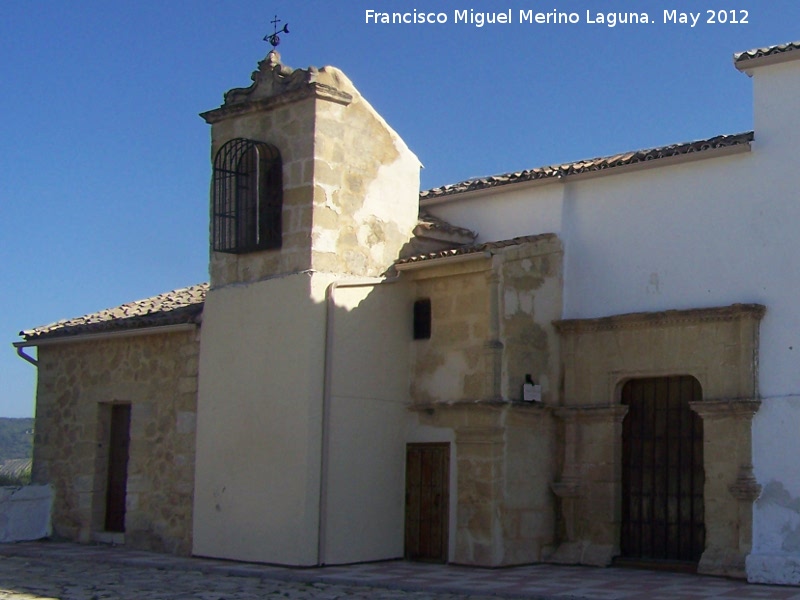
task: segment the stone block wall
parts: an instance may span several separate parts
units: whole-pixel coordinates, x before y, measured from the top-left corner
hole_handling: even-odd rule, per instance
[[[389,269],[410,239],[418,217],[419,179],[420,162],[403,141],[377,113],[342,72],[332,67],[293,70],[287,78],[283,73],[288,69],[273,60],[260,63],[261,71],[253,74],[257,82],[251,89],[230,91],[224,106],[201,115],[212,125],[212,160],[222,145],[231,139],[242,138],[267,142],[280,150],[283,168],[282,248],[239,255],[211,252],[210,264],[211,284],[214,289],[231,283],[250,282],[310,269],[318,271],[366,276],[382,275]]]
[[[430,339],[413,341],[412,349],[411,399],[416,404],[484,400],[493,396],[492,373],[492,349],[487,347],[490,337],[490,292],[491,260],[485,259],[448,267],[427,269],[416,274],[416,299],[431,299],[432,330]]]
[[[43,346],[39,348],[37,407],[32,479],[34,483],[50,484],[54,487],[53,530],[55,536],[87,543],[103,535],[110,407],[114,403],[131,404],[131,417],[124,542],[129,547],[188,555],[191,550],[196,408],[199,335],[195,330],[162,334]]]
[[[298,102],[286,103],[274,107],[268,112],[255,112],[215,123],[212,129],[211,163],[222,145],[237,137],[267,142],[280,150],[283,169],[282,245],[280,250],[264,251],[240,255],[211,252],[209,268],[212,288],[235,282],[253,282],[278,273],[290,273],[310,268],[314,164],[313,151],[316,100],[310,97]]]
[[[483,403],[458,403],[438,406],[431,405],[419,413],[420,424],[434,427],[451,429],[455,432],[454,457],[457,471],[455,528],[455,547],[451,553],[452,563],[491,567],[532,563],[547,559],[555,544],[555,522],[554,497],[549,488],[557,468],[553,460],[555,452],[555,428],[551,410],[539,404]]]
[[[312,258],[313,268],[318,271],[371,276],[383,275],[391,266],[412,237],[413,228],[418,224],[419,161],[400,138],[365,100],[341,71],[327,67],[321,71],[339,90],[352,97],[352,103],[346,104],[318,100],[315,117]]]
[[[505,249],[499,269],[502,294],[501,302],[500,337],[503,344],[503,397],[510,400],[521,400],[521,388],[527,374],[531,374],[534,381],[542,386],[542,398],[545,404],[552,405],[558,401],[558,385],[560,378],[559,336],[551,322],[561,318],[563,281],[562,276],[562,246],[557,236],[552,233],[533,237],[531,242]]]
[[[556,541],[556,498],[550,487],[558,472],[557,422],[552,412],[558,401],[560,374],[559,336],[551,322],[561,317],[562,279],[562,248],[557,236],[548,234],[499,244],[488,253],[467,258],[463,262],[434,264],[411,272],[416,283],[416,297],[431,299],[431,339],[413,341],[411,389],[412,408],[417,410],[421,424],[454,431],[453,453],[457,469],[455,531],[455,547],[450,555],[455,563],[485,566],[515,565],[545,560],[554,550]],[[521,388],[527,373],[544,386],[543,403],[522,403]]]

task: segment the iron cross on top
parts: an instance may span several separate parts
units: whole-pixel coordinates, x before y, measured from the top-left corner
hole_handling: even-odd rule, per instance
[[[271,44],[273,48],[277,47],[280,43],[279,33],[289,33],[288,27],[288,23],[284,25],[282,29],[278,30],[278,24],[282,21],[277,18],[276,14],[272,22],[273,26],[273,34],[266,35],[263,39]]]

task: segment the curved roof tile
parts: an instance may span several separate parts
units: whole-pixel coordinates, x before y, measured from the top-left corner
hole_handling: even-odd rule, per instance
[[[22,331],[18,333],[27,341],[143,328],[191,323],[197,323],[203,308],[205,298],[209,287],[207,283],[202,283],[122,305],[114,308],[107,309],[75,318],[63,320],[44,326]]]
[[[752,131],[731,135],[722,135],[706,139],[634,151],[603,157],[584,160],[558,165],[545,166],[523,171],[467,180],[459,183],[431,189],[420,193],[420,200],[424,200],[509,184],[563,177],[610,169],[655,160],[750,143],[754,138],[754,133]]]
[[[800,41],[797,41],[788,43],[753,49],[746,51],[734,54],[734,64],[738,67],[747,66],[742,64],[760,58],[793,52],[800,49]]]

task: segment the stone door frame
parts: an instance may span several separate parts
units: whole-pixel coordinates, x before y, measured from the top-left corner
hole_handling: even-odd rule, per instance
[[[760,404],[758,392],[758,346],[759,324],[766,308],[758,304],[739,304],[725,307],[629,314],[593,319],[562,320],[554,323],[561,337],[561,355],[564,368],[564,385],[560,408],[555,412],[561,421],[563,464],[559,478],[552,483],[553,492],[559,497],[563,527],[562,542],[553,556],[554,562],[606,565],[619,553],[621,509],[621,469],[622,423],[628,407],[621,405],[621,389],[629,379],[683,375],[692,376],[700,382],[704,400],[691,403],[691,408],[703,418],[706,520],[706,544],[697,572],[744,578],[744,560],[750,550],[752,535],[752,505],[761,490],[752,474],[751,421]]]

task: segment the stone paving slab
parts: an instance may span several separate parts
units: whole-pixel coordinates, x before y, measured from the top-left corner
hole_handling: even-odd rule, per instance
[[[304,569],[206,559],[178,557],[107,546],[95,546],[50,542],[0,545],[0,600],[185,600],[249,600],[259,598],[282,598],[290,600],[334,600],[342,598],[388,600],[485,600],[500,598],[562,600],[566,598],[643,600],[690,599],[757,599],[800,600],[800,587],[752,585],[742,581],[694,575],[623,569],[537,565],[493,570],[398,561]]]
[[[64,558],[51,563],[43,559],[4,556],[0,561],[0,599],[5,600],[253,600],[276,598],[295,600],[332,600],[341,598],[389,600],[462,600],[468,596],[441,595],[395,590],[384,590],[362,586],[344,586],[313,582],[293,582],[251,577],[227,576],[221,574],[134,566],[117,563],[94,563]],[[485,597],[470,596],[470,600],[489,600]]]

